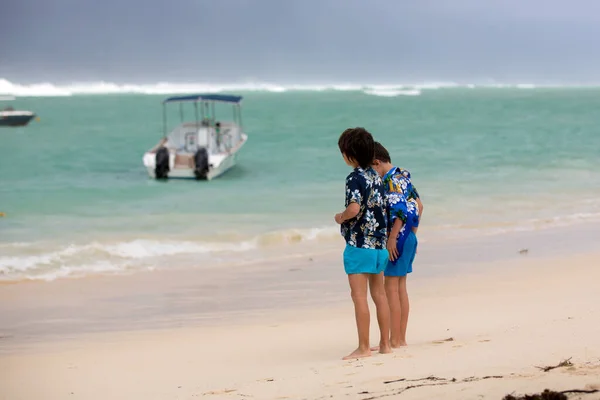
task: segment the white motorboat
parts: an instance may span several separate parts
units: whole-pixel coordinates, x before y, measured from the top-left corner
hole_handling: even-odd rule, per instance
[[[16,127],[25,126],[35,117],[35,113],[30,111],[16,110],[10,106],[0,110],[0,127]],[[11,101],[15,99],[14,96],[0,96],[0,100]]]
[[[163,101],[163,114],[164,136],[156,146],[145,153],[143,157],[143,163],[147,170],[150,177],[158,179],[183,178],[202,180],[211,180],[221,175],[233,167],[236,163],[237,154],[247,140],[247,136],[243,131],[241,112],[241,96],[217,94],[198,94],[194,95],[171,97]],[[167,104],[180,103],[181,123],[167,134]],[[231,105],[233,109],[233,119],[229,121],[215,119],[215,103],[223,103]],[[183,116],[183,106],[185,102],[193,103],[195,111],[195,120],[185,122]]]

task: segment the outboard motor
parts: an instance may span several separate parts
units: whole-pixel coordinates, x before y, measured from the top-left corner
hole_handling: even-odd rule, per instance
[[[168,172],[170,171],[169,164],[169,152],[167,148],[163,146],[158,149],[155,156],[155,173],[156,179],[168,179]]]
[[[194,173],[197,180],[206,180],[209,170],[209,157],[206,148],[200,147],[196,152],[194,156],[194,160],[195,164]]]

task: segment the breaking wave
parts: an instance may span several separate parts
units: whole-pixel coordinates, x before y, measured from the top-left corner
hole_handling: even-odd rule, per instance
[[[241,237],[238,233],[211,237],[187,238],[183,240],[167,239],[159,237],[143,238],[132,237],[110,241],[94,241],[75,243],[53,242],[24,242],[0,243],[0,283],[10,283],[31,280],[51,281],[59,278],[87,276],[101,274],[118,274],[175,267],[192,268],[204,268],[219,267],[225,264],[241,265],[288,257],[305,257],[325,251],[339,250],[343,242],[337,225],[319,228],[275,230],[252,237]],[[533,232],[557,228],[562,229],[600,221],[600,212],[592,211],[566,215],[542,217],[515,221],[485,221],[457,224],[439,224],[426,227],[420,234],[422,243],[509,234],[513,235],[520,232]]]
[[[386,97],[409,96],[418,96],[421,94],[421,90],[417,89],[408,89],[404,90],[394,89],[368,89],[364,91],[365,94],[377,96],[382,97]]]
[[[553,85],[540,86],[528,83],[507,84],[495,83],[471,84],[461,84],[453,82],[436,82],[409,84],[360,84],[350,83],[328,84],[279,84],[259,82],[250,82],[219,84],[203,83],[178,83],[162,82],[146,84],[123,84],[103,81],[95,82],[77,82],[66,84],[56,84],[48,82],[23,84],[13,82],[0,78],[0,94],[21,97],[48,97],[84,95],[119,94],[138,94],[157,95],[180,94],[196,92],[213,93],[233,91],[250,92],[266,92],[279,93],[291,91],[358,91],[370,95],[389,97],[403,96],[419,96],[422,91],[455,88],[501,88],[534,89],[540,87],[549,87]]]
[[[139,270],[147,270],[172,265],[185,266],[188,261],[195,266],[199,263],[207,265],[242,259],[246,256],[261,258],[261,251],[273,249],[285,249],[286,254],[294,250],[294,245],[310,242],[329,243],[336,244],[340,239],[339,230],[333,227],[324,228],[293,229],[269,232],[242,241],[238,237],[217,241],[204,239],[192,240],[135,239],[115,242],[100,242],[96,241],[82,244],[32,243],[17,242],[0,244],[0,282],[13,282],[25,280],[52,280],[64,277],[77,277],[105,273],[116,273]]]

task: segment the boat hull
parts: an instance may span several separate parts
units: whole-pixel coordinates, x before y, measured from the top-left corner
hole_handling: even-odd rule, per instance
[[[232,154],[223,160],[218,167],[211,167],[206,177],[206,180],[211,180],[220,176],[236,165],[236,154]],[[168,179],[197,179],[194,172],[193,168],[171,168],[168,174]],[[144,157],[144,163],[150,177],[156,179],[155,169],[154,154],[146,153]]]
[[[20,127],[28,125],[30,121],[34,118],[35,114],[13,114],[15,115],[9,114],[4,113],[0,115],[0,127]]]
[[[238,152],[247,139],[247,135],[243,135],[243,140],[235,150],[226,155],[210,156],[213,158],[209,158],[209,169],[205,180],[212,180],[222,175],[236,165]],[[175,154],[171,153],[169,155],[169,166],[168,179],[192,179],[197,180],[193,167],[175,167]],[[156,179],[155,166],[156,168],[156,153],[150,152],[144,153],[143,162],[150,177]],[[218,162],[213,162],[213,160],[218,160]]]

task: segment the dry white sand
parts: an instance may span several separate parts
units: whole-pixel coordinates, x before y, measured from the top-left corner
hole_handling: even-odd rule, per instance
[[[127,400],[144,399],[356,399],[397,398],[408,399],[500,399],[508,393],[531,393],[543,390],[600,389],[600,253],[544,260],[524,256],[519,260],[481,266],[481,273],[431,279],[424,284],[409,286],[412,304],[408,336],[409,346],[389,355],[375,354],[369,359],[346,361],[340,359],[357,346],[351,301],[311,309],[278,311],[234,324],[173,329],[77,335],[70,341],[41,341],[0,357],[0,399],[20,400],[45,399]],[[535,367],[554,365],[568,358],[572,364],[545,372]],[[377,340],[376,323],[372,306],[372,344]],[[599,392],[581,398],[599,399]]]

